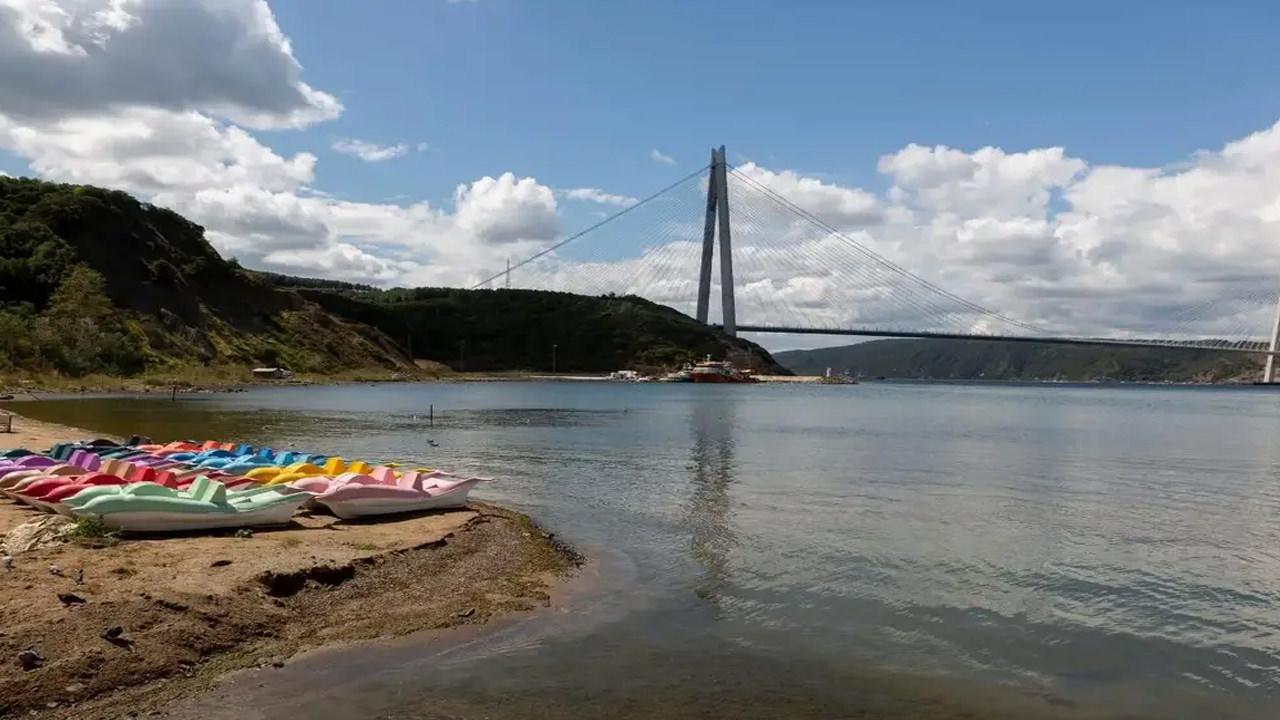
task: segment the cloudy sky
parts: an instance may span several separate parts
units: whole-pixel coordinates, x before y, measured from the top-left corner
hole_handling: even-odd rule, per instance
[[[992,329],[983,319],[901,300],[917,287],[857,254],[847,237],[965,298],[1028,323],[1065,332],[1262,334],[1267,323],[1266,294],[1280,286],[1280,45],[1280,17],[1269,3],[1075,3],[1043,11],[1028,3],[818,3],[562,2],[518,1],[0,0],[0,172],[121,188],[184,213],[203,225],[215,246],[252,267],[388,285],[466,284],[619,210],[705,165],[710,146],[725,142],[737,171],[740,322]],[[617,242],[600,230],[597,249],[565,250],[522,276],[522,283],[638,292],[686,308],[695,278],[678,272],[700,230],[699,177],[620,224]],[[769,204],[773,191],[831,227],[807,224]]]

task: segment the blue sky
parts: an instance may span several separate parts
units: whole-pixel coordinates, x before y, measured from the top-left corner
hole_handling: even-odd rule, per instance
[[[1056,332],[1154,335],[1169,332],[1180,304],[1203,308],[1185,333],[1229,335],[1267,326],[1280,273],[1280,42],[1280,7],[1272,3],[1104,2],[546,2],[531,0],[0,0],[0,171],[120,188],[200,222],[214,247],[251,267],[379,285],[468,285],[706,164],[711,146],[724,143],[741,172],[863,244],[962,297]],[[822,327],[911,326],[937,318],[905,314],[889,300],[904,289],[852,262],[842,276],[827,235],[761,211],[759,224],[736,228],[740,317],[758,325],[800,314]],[[674,218],[630,214],[625,246],[583,244],[519,275],[527,285],[585,292],[633,292],[687,311],[696,273],[659,279],[655,262],[678,256],[699,233],[700,203],[691,184]],[[994,331],[959,311],[939,330]]]
[[[317,186],[370,201],[399,195],[444,199],[461,180],[510,170],[555,186],[596,186],[636,196],[704,162],[709,146],[725,142],[733,155],[866,187],[883,186],[876,159],[911,142],[967,148],[995,145],[1010,150],[1059,145],[1094,162],[1157,167],[1273,123],[1280,114],[1274,3],[988,3],[566,2],[324,2],[278,0],[272,5],[311,84],[339,96],[348,109],[337,121],[267,138],[280,151],[325,149],[331,136],[354,136],[384,143],[426,141],[433,150],[392,162],[370,164],[339,156],[323,158]],[[648,155],[655,147],[679,161],[675,169],[653,163]]]

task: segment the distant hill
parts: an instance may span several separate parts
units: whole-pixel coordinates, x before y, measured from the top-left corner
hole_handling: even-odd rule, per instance
[[[0,368],[49,368],[73,375],[95,372],[130,374],[155,366],[222,364],[283,364],[300,371],[327,372],[356,367],[411,368],[410,358],[389,338],[378,330],[342,319],[219,256],[205,238],[203,228],[168,210],[137,201],[126,193],[85,186],[55,184],[26,179],[0,178],[0,329]]]
[[[281,365],[297,371],[325,374],[368,368],[413,373],[416,359],[431,359],[465,370],[550,370],[553,345],[560,371],[601,371],[632,367],[661,367],[710,354],[720,358],[731,353],[759,370],[784,372],[762,348],[703,325],[671,309],[633,297],[589,297],[533,291],[473,291],[442,289],[378,290],[368,285],[285,276],[248,270],[221,257],[205,239],[203,229],[172,211],[137,201],[126,193],[91,187],[0,177],[0,371],[55,372],[75,377],[94,372],[126,376],[158,368]]]
[[[922,339],[885,339],[845,346],[775,353],[775,359],[799,375],[823,374],[827,369],[864,377],[955,379],[1088,381],[1101,379],[1158,382],[1251,382],[1260,376],[1261,360],[1255,356],[1199,350],[1164,348],[1118,348],[1052,344]]]
[[[415,357],[441,362],[457,370],[478,371],[526,370],[547,372],[554,368],[560,371],[599,372],[626,369],[654,372],[709,356],[734,359],[736,363],[762,373],[789,374],[765,349],[747,340],[731,337],[668,307],[633,296],[592,297],[560,292],[525,290],[473,290],[429,288],[385,290],[341,288],[324,285],[307,287],[296,278],[288,279],[299,294],[333,314],[378,328],[412,350]]]

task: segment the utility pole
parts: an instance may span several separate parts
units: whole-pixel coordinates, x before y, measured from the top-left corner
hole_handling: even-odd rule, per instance
[[[557,373],[557,358],[558,344],[552,344],[552,372],[553,374]]]
[[[508,257],[506,261],[505,284],[505,289],[510,289],[510,279],[511,268],[510,257]]]

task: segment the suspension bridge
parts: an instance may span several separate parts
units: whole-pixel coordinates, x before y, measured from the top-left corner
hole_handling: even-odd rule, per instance
[[[936,278],[931,280],[870,247],[886,245],[911,256],[910,237],[890,238],[888,213],[904,211],[885,207],[871,195],[793,177],[779,184],[777,175],[728,163],[723,145],[712,151],[710,163],[547,247],[531,248],[527,256],[475,284],[474,288],[516,287],[594,295],[635,295],[678,310],[727,332],[1001,341],[1103,346],[1181,348],[1265,356],[1262,382],[1274,383],[1280,335],[1280,282],[1259,272],[1246,276],[1211,273],[1190,283],[1184,278],[1145,278],[1135,286],[1058,282],[1017,272],[1017,257],[1009,257],[1000,288],[1018,304],[1019,312],[1003,312],[946,288],[949,278],[962,285],[983,256],[965,257],[967,243],[950,243],[961,256],[923,258]],[[788,197],[788,189],[804,199]]]

